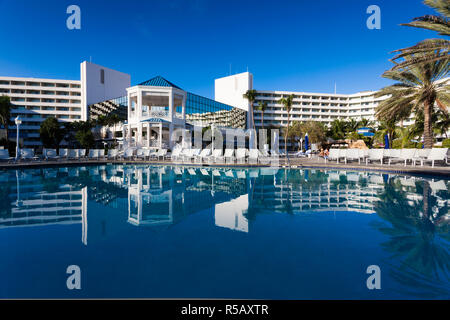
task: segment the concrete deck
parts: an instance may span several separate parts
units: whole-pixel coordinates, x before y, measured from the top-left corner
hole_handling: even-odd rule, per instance
[[[29,168],[72,166],[101,165],[114,164],[130,164],[153,165],[195,166],[209,167],[248,168],[271,167],[299,169],[303,168],[348,170],[353,171],[368,171],[398,174],[418,175],[425,176],[437,176],[446,178],[450,178],[450,166],[440,164],[432,168],[431,165],[422,166],[411,166],[410,164],[406,167],[402,164],[389,165],[385,164],[384,165],[373,163],[367,165],[356,162],[346,163],[336,163],[336,161],[329,161],[325,163],[324,159],[315,157],[310,159],[306,158],[291,158],[287,162],[285,158],[280,158],[279,163],[261,163],[257,164],[237,163],[211,163],[189,162],[163,160],[111,160],[107,159],[97,160],[65,160],[51,161],[41,160],[4,163],[0,163],[0,170],[8,169]]]

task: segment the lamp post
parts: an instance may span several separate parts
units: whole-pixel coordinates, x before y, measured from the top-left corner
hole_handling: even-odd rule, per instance
[[[17,116],[15,119],[16,128],[17,128],[16,145],[16,161],[19,157],[19,149],[20,151],[19,144],[19,128],[22,123],[20,116]]]

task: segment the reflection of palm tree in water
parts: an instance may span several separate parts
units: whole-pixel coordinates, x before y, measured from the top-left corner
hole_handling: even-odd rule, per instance
[[[376,225],[377,230],[391,238],[382,244],[385,250],[392,253],[392,258],[401,263],[397,266],[391,263],[391,275],[409,291],[423,297],[448,296],[450,263],[449,244],[449,225],[445,218],[448,213],[447,205],[441,207],[437,206],[438,197],[431,195],[430,184],[426,181],[416,182],[416,193],[422,195],[422,200],[416,200],[413,204],[407,197],[407,193],[401,189],[400,183],[392,180],[385,185],[385,189],[379,196],[380,200],[375,205],[375,209],[380,217],[385,221]],[[442,199],[449,199],[447,190]]]

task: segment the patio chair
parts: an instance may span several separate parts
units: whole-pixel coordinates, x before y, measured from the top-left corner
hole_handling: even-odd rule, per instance
[[[128,148],[130,149],[126,149],[123,156],[123,159],[128,160],[133,160],[134,158],[134,149]]]
[[[227,163],[227,159],[229,162],[233,162],[235,158],[234,156],[235,154],[235,150],[233,149],[226,149],[223,157],[225,163],[226,161]]]
[[[340,155],[340,150],[338,149],[330,149],[328,158],[325,158],[325,163],[327,163],[327,160],[336,160],[336,163],[339,163]]]
[[[88,155],[88,159],[91,160],[97,160],[98,158],[98,153],[96,149],[90,149]]]
[[[368,151],[368,155],[366,159],[366,164],[367,166],[369,162],[374,161],[380,161],[381,164],[383,164],[384,150],[385,149],[371,149]]]
[[[248,163],[250,163],[257,164],[259,160],[259,151],[256,149],[250,149],[248,156]]]
[[[62,159],[67,159],[68,155],[68,149],[59,149],[59,158]]]
[[[105,149],[97,149],[98,159],[101,160],[99,159],[104,159],[105,157]]]
[[[433,148],[429,153],[426,159],[424,159],[420,160],[421,164],[422,167],[425,162],[430,162],[432,163],[432,167],[434,167],[435,161],[445,161],[447,164],[447,158],[448,148]]]
[[[84,159],[86,156],[86,149],[77,149],[78,153],[78,158],[80,159]]]
[[[207,158],[209,162],[217,162],[218,159],[223,158],[223,150],[221,149],[215,149],[211,152],[213,153],[208,157]]]
[[[118,155],[118,150],[116,149],[110,149],[109,148],[107,157],[108,159],[112,159],[116,160],[116,159]]]
[[[345,159],[344,157],[345,163],[346,165],[348,161],[357,160],[358,160],[359,165],[361,162],[361,158],[360,154],[359,149],[347,149],[345,153]]]
[[[409,159],[413,165],[415,165],[414,164],[413,160],[416,153],[416,149],[401,149],[400,155],[397,157],[389,157],[388,161],[388,165],[391,165],[392,162],[404,162],[404,166],[407,166],[407,163]]]
[[[202,160],[209,158],[211,154],[211,149],[209,148],[205,148],[207,149],[203,149],[198,156],[195,156],[195,160],[201,163],[204,161]]]
[[[247,153],[248,155],[248,150],[244,148],[238,148],[236,151],[236,161],[240,163],[244,163],[246,161]]]
[[[20,159],[25,160],[37,160],[40,158],[36,156],[35,157],[34,149],[28,148],[22,148],[24,149],[20,149]]]
[[[10,161],[15,159],[9,155],[9,150],[7,149],[0,149],[0,161]]]
[[[420,161],[426,159],[430,153],[432,149],[416,149],[416,152],[413,159],[413,163],[415,166],[416,162],[416,161]]]
[[[175,148],[170,155],[166,155],[165,158],[170,160],[175,161],[183,157],[182,156],[183,149],[179,148]]]
[[[49,160],[55,160],[59,159],[59,157],[56,149],[48,149],[44,148],[43,151],[43,158],[48,161]]]
[[[135,158],[138,159],[140,159],[145,160],[146,156],[146,152],[147,150],[150,151],[147,149],[142,149],[140,148],[136,150],[136,154]]]
[[[78,150],[76,149],[68,149],[67,159],[77,159],[78,157]]]

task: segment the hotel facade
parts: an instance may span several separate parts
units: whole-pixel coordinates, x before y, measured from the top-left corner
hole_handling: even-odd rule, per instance
[[[293,95],[294,99],[289,121],[318,121],[328,126],[335,120],[366,119],[374,122],[376,127],[375,109],[386,97],[375,98],[376,91],[367,91],[351,94],[340,94],[262,90],[256,90],[257,94],[253,109],[243,95],[249,90],[253,90],[253,75],[248,72],[232,75],[215,80],[215,100],[188,92],[160,76],[152,78],[135,86],[131,86],[131,77],[127,74],[88,62],[82,62],[80,68],[80,80],[65,80],[10,77],[0,77],[0,95],[10,95],[13,106],[11,114],[11,123],[18,115],[23,120],[20,130],[20,144],[24,147],[42,148],[39,136],[40,125],[47,117],[54,117],[62,122],[83,121],[116,112],[123,121],[117,126],[103,130],[102,139],[111,139],[113,135],[123,138],[123,147],[172,148],[174,143],[170,138],[176,129],[191,130],[195,127],[205,128],[213,125],[221,129],[253,129],[252,118],[256,129],[281,129],[287,125],[287,113],[279,101],[284,96]],[[267,107],[263,119],[261,111],[253,110],[260,102],[267,102]],[[15,140],[16,130],[15,125],[10,125],[9,138]],[[406,126],[413,123],[413,116],[402,124]],[[279,145],[284,147],[284,140],[280,136]]]

